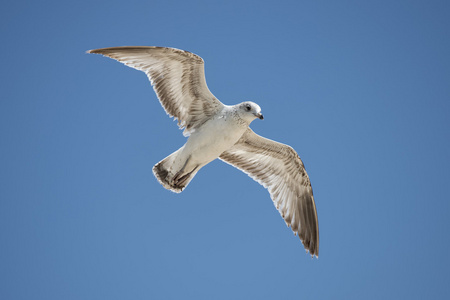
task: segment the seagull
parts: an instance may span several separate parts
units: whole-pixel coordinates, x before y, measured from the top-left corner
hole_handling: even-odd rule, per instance
[[[100,54],[116,60],[128,66],[146,73],[154,89],[161,104],[168,115],[178,121],[179,129],[184,129],[183,135],[189,138],[182,147],[159,162],[153,168],[153,173],[163,187],[176,193],[182,192],[201,168],[217,158],[243,171],[268,190],[275,206],[288,226],[301,240],[307,253],[318,258],[319,250],[319,237],[318,218],[312,188],[302,160],[292,147],[260,136],[248,127],[254,119],[263,119],[260,106],[255,103],[247,101],[231,106],[222,104],[209,90],[206,83],[203,59],[194,53],[174,48],[147,46],[126,46],[90,50],[86,53]]]

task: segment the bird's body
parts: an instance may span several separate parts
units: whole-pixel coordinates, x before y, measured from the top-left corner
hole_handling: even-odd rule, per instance
[[[117,60],[131,67],[145,72],[149,78],[162,105],[168,114],[178,119],[180,128],[185,128],[184,135],[189,138],[182,147],[155,165],[153,169],[154,175],[165,188],[178,193],[182,191],[202,167],[217,158],[243,171],[268,189],[276,207],[285,221],[300,238],[306,250],[312,255],[318,256],[319,242],[318,219],[310,182],[300,158],[291,147],[262,137],[254,133],[248,126],[256,118],[263,119],[260,106],[252,102],[244,102],[230,106],[222,104],[208,89],[204,74],[204,61],[198,56],[189,52],[172,48],[156,47],[114,47],[92,50],[87,52],[101,54]]]
[[[225,105],[222,110],[216,115],[208,120],[199,128],[190,134],[186,143],[179,149],[168,157],[163,160],[154,167],[154,173],[163,186],[175,192],[181,192],[200,169],[210,162],[216,159],[225,151],[231,148],[242,136],[248,127],[248,122],[236,120],[236,108]],[[163,172],[168,171],[164,176],[160,176],[161,172],[159,171],[163,166]]]

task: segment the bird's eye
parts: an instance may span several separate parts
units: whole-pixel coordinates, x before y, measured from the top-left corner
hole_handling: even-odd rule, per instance
[[[251,110],[251,106],[250,105],[246,105],[246,110],[249,111]]]

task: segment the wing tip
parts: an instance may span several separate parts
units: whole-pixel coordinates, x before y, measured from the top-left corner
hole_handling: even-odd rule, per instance
[[[110,48],[98,48],[100,49],[95,49],[87,50],[86,53],[89,54],[104,54],[103,52],[106,50],[112,49]]]
[[[287,224],[291,229],[296,237],[297,236],[298,236],[307,254],[310,254],[313,259],[315,255],[317,259],[319,256],[319,241],[318,236],[312,240],[308,239],[310,238],[305,238],[304,232],[298,231],[300,230],[295,230],[288,224]]]
[[[150,50],[163,51],[167,51],[193,59],[200,63],[204,63],[204,60],[198,55],[192,52],[171,47],[151,46],[120,46],[118,47],[111,47],[95,49],[91,50],[87,50],[86,53],[100,54],[104,54],[103,55],[109,51],[124,51],[122,50],[131,51],[141,51]]]
[[[89,54],[103,54],[102,51],[102,50],[106,49],[104,48],[100,49],[95,49],[87,50],[86,53]]]
[[[311,255],[312,258],[314,258],[314,255],[317,259],[319,256],[319,248],[318,241],[315,243],[310,242],[312,241],[306,241],[300,236],[300,232],[298,235],[305,249],[306,253]]]
[[[91,54],[104,54],[109,51],[126,50],[140,48],[139,46],[123,46],[121,47],[110,47],[102,48],[87,50],[86,53]],[[142,48],[144,47],[140,47]]]

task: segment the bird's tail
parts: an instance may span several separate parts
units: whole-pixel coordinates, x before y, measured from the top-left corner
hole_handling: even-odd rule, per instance
[[[199,169],[200,168],[196,168],[188,173],[183,173],[183,170],[178,172],[174,174],[171,169],[174,163],[178,153],[183,149],[181,148],[167,157],[162,160],[153,167],[153,172],[155,176],[161,185],[165,188],[174,192],[179,193],[185,188],[196,174]]]

